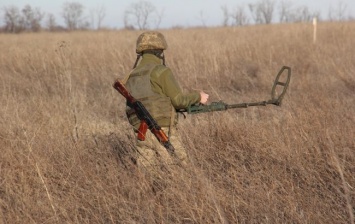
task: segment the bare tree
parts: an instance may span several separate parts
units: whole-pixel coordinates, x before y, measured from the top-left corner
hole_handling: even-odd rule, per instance
[[[104,5],[102,5],[92,10],[91,11],[91,22],[94,29],[100,30],[102,26],[102,23],[104,19],[106,16],[106,9]]]
[[[22,10],[23,17],[21,19],[22,25],[25,30],[37,32],[41,29],[41,20],[43,19],[44,15],[39,8],[37,8],[33,9],[30,5],[26,5]]]
[[[30,5],[26,5],[22,10],[23,17],[22,15],[21,19],[21,23],[22,27],[26,30],[30,30],[31,28],[31,22],[33,15],[32,9]]]
[[[202,27],[206,27],[206,21],[203,11],[201,10],[199,14],[198,18],[200,21],[202,25]]]
[[[297,8],[290,13],[289,17],[289,21],[292,22],[310,22],[315,17],[319,18],[320,14],[319,12],[312,12],[308,9],[309,8],[305,6],[301,6]]]
[[[223,26],[228,26],[229,19],[230,15],[229,17],[229,12],[227,6],[225,5],[220,7],[222,8],[221,9],[223,13],[223,23],[222,21]]]
[[[64,2],[62,14],[64,21],[66,25],[69,30],[73,30],[78,29],[81,25],[83,21],[82,15],[83,15],[84,6],[80,3],[74,2],[66,2],[65,4]]]
[[[47,16],[47,18],[46,25],[49,31],[53,31],[55,30],[57,25],[55,17],[52,13],[49,13]]]
[[[258,24],[270,24],[272,21],[275,4],[275,1],[273,0],[260,0],[260,1],[254,4],[249,4],[249,8],[255,23]]]
[[[4,12],[4,16],[5,28],[4,27],[5,32],[9,32],[14,33],[20,32],[22,29],[21,22],[22,24],[20,11],[17,7],[13,6],[8,6],[10,7],[5,7],[3,8]]]
[[[328,15],[328,19],[331,21],[341,21],[346,20],[346,15],[347,5],[342,2],[338,2],[337,8],[334,10],[329,9]]]
[[[290,1],[282,1],[280,4],[280,9],[279,13],[280,17],[280,22],[292,23],[297,22],[308,22],[312,20],[315,17],[319,18],[321,13],[317,12],[312,12],[309,10],[307,6],[300,6],[296,8],[292,7],[292,5]]]
[[[159,14],[158,10],[157,12],[156,10],[156,14],[155,14],[153,23],[155,24],[155,28],[158,29],[161,23],[164,13],[164,9],[162,9]]]
[[[125,28],[137,28],[141,30],[148,29],[153,24],[151,24],[158,15],[159,18],[159,15],[154,5],[151,3],[147,1],[139,1],[141,2],[134,3],[125,11],[124,16],[124,22]],[[157,20],[160,24],[161,18]]]
[[[288,1],[289,2],[283,1],[281,1],[280,4],[279,9],[280,7],[279,16],[279,22],[282,23],[287,22],[285,23],[290,22],[289,19],[290,19],[289,16],[291,13],[292,3]]]
[[[245,11],[243,6],[238,6],[235,10],[233,14],[230,15],[233,21],[233,25],[240,26],[248,25],[249,21],[248,17]]]
[[[258,9],[258,5],[256,4],[249,4],[248,7],[249,5],[249,9],[251,13],[251,15],[255,23],[258,24],[262,23],[261,14],[260,10]]]
[[[304,6],[304,7],[299,8],[299,22],[306,22],[313,21],[311,20],[315,17],[318,17],[319,13],[315,12],[317,13],[313,13],[308,9],[309,8]]]

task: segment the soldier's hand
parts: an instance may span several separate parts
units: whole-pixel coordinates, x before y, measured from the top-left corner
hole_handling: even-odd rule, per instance
[[[209,95],[202,91],[200,93],[200,99],[201,97],[200,102],[202,104],[206,104],[208,100],[209,96]]]

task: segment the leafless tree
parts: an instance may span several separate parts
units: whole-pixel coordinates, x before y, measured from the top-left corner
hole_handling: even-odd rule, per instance
[[[272,21],[274,10],[275,5],[275,1],[273,0],[260,0],[260,1],[254,4],[249,4],[249,9],[256,24],[270,24]]]
[[[319,18],[321,13],[317,12],[311,12],[307,6],[300,6],[296,8],[293,7],[290,1],[282,1],[280,4],[280,12],[279,10],[280,16],[280,22],[292,23],[297,22],[308,22],[312,20],[315,17]]]
[[[103,20],[106,16],[106,9],[104,5],[100,5],[102,6],[96,7],[97,8],[91,10],[91,23],[93,28],[99,30],[101,29]]]
[[[228,8],[225,4],[224,6],[221,6],[221,9],[223,13],[223,23],[222,21],[223,26],[228,26],[229,18],[230,18]]]
[[[39,8],[37,8],[33,9],[30,5],[26,5],[22,10],[23,17],[21,19],[23,28],[28,31],[32,31],[37,32],[41,29],[41,20],[43,19],[44,15]]]
[[[206,19],[202,10],[201,10],[197,19],[201,22],[202,27],[206,27]]]
[[[231,16],[233,25],[240,26],[248,25],[249,21],[248,17],[245,11],[243,6],[239,6],[235,9],[234,13],[229,16]]]
[[[5,25],[4,30],[5,32],[9,32],[16,33],[24,31],[31,31],[35,32],[40,31],[41,27],[41,22],[44,16],[44,12],[43,14],[39,8],[37,8],[33,9],[30,5],[26,5],[21,11],[17,7],[13,6],[5,7],[3,8],[4,12],[4,19]]]
[[[46,24],[48,30],[50,31],[54,31],[57,25],[55,17],[52,13],[50,13],[47,15],[47,19]]]
[[[334,10],[329,9],[328,15],[328,19],[331,21],[341,21],[346,20],[346,15],[347,5],[340,1],[337,6]]]
[[[148,29],[150,28],[154,19],[160,23],[161,19],[161,18],[157,20],[155,19],[159,18],[159,14],[153,4],[147,1],[142,1],[135,3],[131,4],[129,8],[125,11],[124,16],[124,22],[125,28],[136,28],[141,30]]]
[[[158,29],[161,23],[164,13],[164,9],[162,9],[159,14],[157,10],[157,12],[155,17],[154,20],[155,27]]]
[[[4,27],[5,32],[9,32],[14,33],[20,32],[22,30],[22,26],[21,25],[22,21],[20,11],[17,7],[13,6],[8,6],[10,7],[5,7],[3,8],[4,12],[4,16],[5,28]]]
[[[65,4],[64,2],[62,14],[64,21],[66,25],[69,30],[74,30],[79,28],[83,22],[83,18],[82,18],[84,7],[81,3],[75,2],[66,2]]]
[[[290,13],[289,20],[291,22],[306,22],[313,21],[311,20],[315,17],[319,18],[320,14],[319,12],[312,12],[308,9],[309,8],[305,6],[301,6],[297,8]]]
[[[290,22],[289,19],[290,19],[289,16],[291,13],[292,3],[290,1],[286,2],[287,1],[281,1],[279,7],[280,11],[279,12],[279,19],[280,23],[289,22]]]

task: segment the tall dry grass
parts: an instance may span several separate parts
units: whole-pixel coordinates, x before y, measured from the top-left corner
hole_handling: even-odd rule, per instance
[[[179,126],[190,160],[186,169],[171,166],[165,171],[161,191],[152,192],[152,179],[137,169],[132,160],[134,149],[134,137],[124,115],[124,99],[110,86],[116,78],[123,78],[135,61],[135,41],[140,32],[132,31],[24,34],[18,35],[0,35],[0,148],[0,223],[354,223],[355,197],[355,74],[355,23],[324,23],[319,25],[317,44],[312,43],[312,25],[305,24],[178,30],[162,30],[170,44],[166,54],[167,61],[184,89],[203,89],[210,94],[212,101],[222,100],[228,103],[252,102],[268,99],[274,77],[283,64],[290,66],[293,72],[290,87],[281,107],[268,106],[193,115],[181,120]]]

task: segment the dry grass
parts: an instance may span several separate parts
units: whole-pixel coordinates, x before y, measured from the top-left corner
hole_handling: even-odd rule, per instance
[[[355,63],[355,23],[330,23],[320,24],[316,46],[312,42],[312,26],[306,24],[162,31],[168,39],[167,64],[173,69],[183,89],[199,88],[209,92],[213,101],[222,100],[228,103],[235,103],[267,100],[274,77],[282,65],[290,65],[293,70],[291,85],[281,107],[257,107],[189,116],[180,122],[180,128],[191,162],[185,170],[171,166],[162,181],[163,189],[155,193],[151,189],[152,180],[139,171],[131,161],[134,137],[124,115],[124,99],[110,86],[117,77],[123,78],[135,61],[134,42],[139,33],[133,31],[0,35],[0,148],[0,223],[354,223],[355,195]]]

